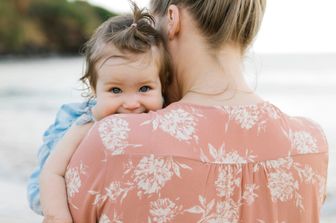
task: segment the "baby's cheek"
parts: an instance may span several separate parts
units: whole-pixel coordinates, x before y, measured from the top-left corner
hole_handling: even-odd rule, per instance
[[[120,106],[119,104],[120,104],[119,100],[114,98],[108,97],[101,97],[99,101],[97,98],[97,112],[102,115],[101,116],[105,117],[112,114],[115,114]]]
[[[158,110],[162,108],[164,103],[164,100],[162,96],[161,95],[161,94],[153,98],[152,103],[151,109],[149,110]]]
[[[110,99],[110,100],[106,102],[105,109],[106,114],[109,115],[117,113],[118,108],[122,105],[121,104],[118,100],[112,99]]]

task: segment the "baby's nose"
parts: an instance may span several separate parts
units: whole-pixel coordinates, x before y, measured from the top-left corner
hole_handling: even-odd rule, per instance
[[[123,107],[126,109],[131,111],[134,110],[138,109],[140,106],[140,104],[138,100],[135,99],[137,98],[132,97],[128,99],[124,102]]]

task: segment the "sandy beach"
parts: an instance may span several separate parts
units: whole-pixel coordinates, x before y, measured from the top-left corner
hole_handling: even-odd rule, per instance
[[[26,197],[26,182],[37,162],[36,153],[42,142],[42,132],[52,123],[58,108],[64,103],[81,101],[78,80],[83,68],[83,60],[79,58],[50,58],[48,59],[10,60],[0,60],[0,145],[0,223],[26,223],[41,222],[41,217],[37,216],[29,209]],[[257,82],[256,88],[258,93],[266,100],[271,102],[290,115],[305,116],[317,121],[323,127],[329,143],[330,153],[328,184],[328,196],[322,212],[322,223],[336,222],[336,105],[336,55],[253,55],[247,59],[246,72],[252,86]]]

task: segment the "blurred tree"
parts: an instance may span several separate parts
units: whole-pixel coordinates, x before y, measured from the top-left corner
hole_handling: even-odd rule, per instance
[[[74,1],[60,0],[1,0],[0,9],[0,55],[7,54],[26,54],[53,53],[69,54],[78,53],[80,48],[88,39],[96,28],[104,21],[115,14],[109,11],[99,7],[90,5],[89,2],[76,0]]]
[[[23,15],[26,14],[28,8],[31,2],[31,0],[14,0],[14,3],[19,13]]]
[[[7,53],[10,51],[16,52],[22,47],[23,41],[23,36],[22,38],[23,31],[21,23],[21,18],[16,9],[15,6],[14,2],[6,0],[1,2],[0,11],[0,53]]]

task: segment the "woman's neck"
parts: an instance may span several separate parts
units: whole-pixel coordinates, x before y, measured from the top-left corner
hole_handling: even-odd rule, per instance
[[[189,42],[189,49],[193,49],[192,54],[186,55],[182,55],[184,59],[180,58],[181,65],[177,67],[177,81],[179,83],[179,90],[182,97],[181,101],[186,102],[206,105],[253,104],[260,102],[262,99],[256,95],[247,84],[242,71],[242,58],[240,48],[233,46],[229,46],[223,47],[221,51],[215,55],[209,55],[209,50],[202,49],[193,44],[193,42]],[[189,52],[185,49],[181,49],[181,52]]]

